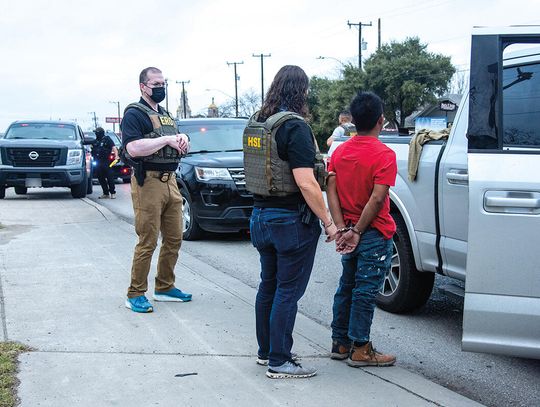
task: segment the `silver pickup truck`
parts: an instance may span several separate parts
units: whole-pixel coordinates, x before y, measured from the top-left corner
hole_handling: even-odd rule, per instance
[[[448,139],[444,141],[434,141],[424,144],[415,181],[408,181],[408,157],[410,136],[382,136],[381,140],[396,152],[398,163],[398,175],[395,187],[390,190],[392,212],[397,224],[393,264],[378,299],[378,306],[392,312],[407,312],[425,304],[431,293],[436,272],[465,282],[464,297],[463,349],[540,358],[540,269],[536,251],[540,249],[540,26],[496,29],[476,28],[472,40],[470,90],[461,103]]]

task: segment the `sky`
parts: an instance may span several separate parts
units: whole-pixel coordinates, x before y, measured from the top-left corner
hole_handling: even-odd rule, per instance
[[[94,112],[100,125],[111,130],[104,117],[117,117],[117,101],[123,111],[126,105],[139,99],[138,75],[144,67],[153,66],[160,68],[168,81],[169,110],[175,114],[179,103],[181,86],[176,81],[190,81],[186,87],[192,114],[205,113],[213,97],[218,105],[234,97],[234,69],[226,62],[243,62],[238,68],[238,94],[253,90],[260,95],[261,81],[260,60],[252,54],[272,54],[263,61],[265,92],[279,68],[287,64],[299,65],[311,76],[338,78],[341,63],[358,63],[358,28],[348,26],[347,22],[369,24],[361,29],[367,48],[362,54],[363,60],[377,50],[377,19],[381,19],[381,42],[400,41],[416,35],[431,51],[449,56],[457,70],[466,74],[469,67],[470,39],[473,26],[540,25],[540,0],[384,0],[371,2],[355,0],[275,0],[263,2],[255,0],[201,0],[197,1],[175,0],[94,0],[90,1],[56,0],[0,0],[0,73],[3,96],[0,102],[0,133],[14,120],[45,119],[76,120],[84,130],[92,130]],[[317,59],[320,55],[331,58]]]

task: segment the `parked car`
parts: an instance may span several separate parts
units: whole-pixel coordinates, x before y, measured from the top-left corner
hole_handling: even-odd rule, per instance
[[[120,159],[112,168],[114,177],[118,179],[121,179],[123,183],[129,183],[131,180],[131,175],[132,171],[131,167],[126,164]],[[110,137],[114,143],[117,148],[120,148],[122,144],[121,139],[119,135],[109,130],[106,130],[106,135]],[[95,141],[95,134],[92,132],[85,132],[86,137],[93,137]],[[93,173],[93,179],[97,179],[97,174]],[[111,154],[110,158],[111,162],[114,158],[114,155]],[[92,164],[94,166],[97,164],[93,161]]]
[[[436,272],[465,282],[465,290],[456,284],[445,288],[450,292],[464,296],[463,337],[463,350],[506,354],[524,357],[540,358],[540,282],[536,252],[540,242],[540,97],[540,31],[538,27],[522,26],[497,30],[486,28],[476,29],[472,39],[470,93],[464,96],[447,141],[432,141],[423,146],[416,179],[412,182],[408,178],[409,137],[384,136],[380,139],[396,152],[398,164],[398,175],[395,187],[390,189],[391,208],[397,227],[392,265],[378,299],[378,306],[392,312],[406,312],[425,304],[431,293]]]
[[[177,180],[183,199],[184,240],[194,240],[200,238],[204,231],[213,232],[237,232],[249,229],[249,218],[252,212],[253,202],[252,194],[246,190],[244,177],[242,137],[244,129],[247,123],[247,119],[225,119],[209,118],[207,119],[184,119],[177,122],[180,132],[189,134],[191,149],[187,156],[183,158],[177,171]]]
[[[70,187],[73,198],[83,198],[92,188],[90,177],[91,167],[85,147],[90,141],[85,139],[84,134],[81,129],[76,123],[61,121],[16,121],[9,126],[4,136],[0,141],[0,199],[5,198],[5,188],[14,187],[16,194],[27,194],[28,188],[41,187]]]

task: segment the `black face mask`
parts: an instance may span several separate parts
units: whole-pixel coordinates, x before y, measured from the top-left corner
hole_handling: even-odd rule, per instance
[[[152,94],[150,97],[155,103],[159,103],[163,101],[165,98],[165,88],[163,87],[155,87],[157,88],[152,88]]]

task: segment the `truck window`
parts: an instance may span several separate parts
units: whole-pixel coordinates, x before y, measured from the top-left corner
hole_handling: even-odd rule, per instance
[[[508,67],[503,70],[503,145],[506,147],[540,147],[540,63],[530,63],[521,65]]]
[[[64,140],[76,140],[77,134],[74,126],[70,125],[51,123],[17,123],[10,126],[5,137],[7,139],[41,139]]]

